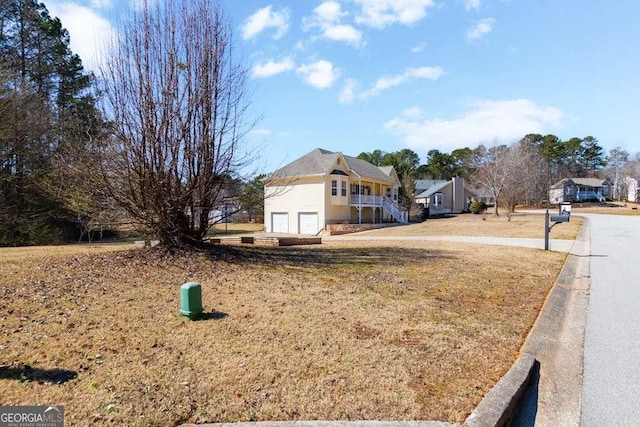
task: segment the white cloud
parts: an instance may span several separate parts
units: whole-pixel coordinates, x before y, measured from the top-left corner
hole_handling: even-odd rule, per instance
[[[349,25],[335,25],[333,26],[329,26],[324,29],[323,35],[327,38],[336,41],[343,41],[347,43],[352,45],[357,46],[361,45],[362,41],[362,33],[353,27]]]
[[[465,9],[465,10],[470,11],[468,10],[476,9],[480,8],[481,4],[481,0],[466,0]]]
[[[409,146],[415,148],[434,148],[450,150],[466,146],[472,147],[481,143],[509,143],[518,140],[528,133],[547,133],[549,129],[560,125],[564,113],[555,107],[540,106],[530,100],[524,99],[502,101],[476,101],[469,104],[468,111],[460,117],[448,120],[439,118],[423,119],[423,113],[415,107],[404,111],[401,115],[385,123],[384,128],[399,136]]]
[[[423,51],[426,47],[426,43],[422,43],[418,45],[411,48],[410,51],[412,53],[419,53]]]
[[[280,11],[272,11],[271,6],[267,6],[258,10],[246,19],[244,23],[241,27],[243,39],[248,40],[255,37],[263,31],[269,29],[275,29],[274,39],[278,39],[284,36],[288,30],[289,26],[289,13],[288,9],[283,9]]]
[[[339,21],[343,17],[347,15],[347,13],[342,11],[340,3],[333,1],[325,1],[315,8],[314,11],[315,14],[320,20],[328,22],[334,22]]]
[[[310,85],[318,89],[325,89],[333,86],[338,77],[339,71],[333,67],[331,62],[324,60],[319,60],[319,61],[309,64],[302,65],[295,70],[302,75],[305,82]]]
[[[251,73],[253,77],[260,78],[264,78],[274,76],[291,70],[295,68],[295,62],[290,58],[286,58],[279,62],[272,60],[270,60],[265,63],[261,64],[257,64],[252,67]]]
[[[105,52],[108,42],[115,36],[116,31],[109,21],[90,8],[71,2],[47,1],[47,8],[52,16],[57,16],[61,20],[63,27],[68,30],[70,37],[70,46],[72,51],[80,56],[86,69],[96,71],[103,63],[103,59],[100,55]],[[105,7],[109,5],[110,1],[94,1],[91,3]]]
[[[343,42],[358,47],[362,45],[362,33],[351,25],[343,24],[341,20],[349,14],[342,10],[341,6],[338,2],[331,0],[325,1],[315,8],[313,16],[302,19],[305,30],[319,28],[321,32],[321,36],[330,40]]]
[[[347,79],[343,88],[340,95],[339,100],[341,104],[347,104],[351,103],[355,99],[355,95],[358,83],[355,79]]]
[[[495,19],[491,18],[487,18],[479,21],[470,29],[466,32],[466,38],[469,40],[474,40],[483,38],[492,31],[494,22],[495,24]]]
[[[380,28],[396,23],[407,25],[413,24],[424,18],[427,13],[427,9],[435,5],[435,0],[354,0],[361,8],[360,14],[356,18],[356,22]]]
[[[379,78],[371,89],[361,94],[361,98],[367,98],[379,95],[383,91],[390,88],[395,87],[415,79],[425,79],[436,80],[444,74],[444,71],[439,67],[420,67],[416,68],[406,68],[402,74],[391,76],[386,76]]]

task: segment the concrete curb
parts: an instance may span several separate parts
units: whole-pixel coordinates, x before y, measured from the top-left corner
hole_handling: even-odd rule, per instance
[[[505,425],[513,416],[516,410],[517,405],[526,389],[528,385],[536,360],[531,354],[524,354],[520,356],[512,367],[487,394],[476,408],[465,421],[464,426],[473,427],[501,426]]]

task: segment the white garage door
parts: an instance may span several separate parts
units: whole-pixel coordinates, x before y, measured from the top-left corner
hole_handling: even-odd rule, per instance
[[[272,213],[272,232],[277,233],[289,233],[288,220],[288,213]]]
[[[318,213],[299,213],[299,234],[310,234],[314,235],[318,233]]]

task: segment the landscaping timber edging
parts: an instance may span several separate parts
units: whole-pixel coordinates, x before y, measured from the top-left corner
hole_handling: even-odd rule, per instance
[[[210,238],[206,241],[210,244],[253,244],[263,246],[288,246],[305,245],[322,244],[322,237],[277,237],[265,236],[261,237],[247,236],[233,236],[235,237],[215,238]]]

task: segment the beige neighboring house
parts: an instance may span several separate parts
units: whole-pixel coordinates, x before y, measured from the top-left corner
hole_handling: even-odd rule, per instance
[[[407,222],[407,213],[401,210],[398,205],[400,181],[393,166],[378,167],[366,161],[337,152],[332,152],[318,148],[276,171],[265,180],[265,199],[264,218],[266,231],[280,233],[319,234],[328,224],[355,223]]]

